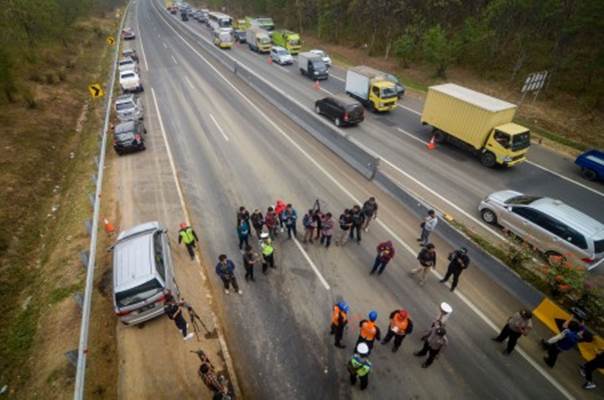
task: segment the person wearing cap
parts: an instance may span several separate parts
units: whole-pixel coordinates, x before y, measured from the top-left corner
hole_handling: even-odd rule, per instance
[[[189,226],[185,223],[180,223],[180,229],[178,235],[178,243],[184,243],[191,258],[191,260],[195,260],[195,249],[196,245],[195,242],[198,242],[198,238],[194,230]]]
[[[252,226],[255,230],[257,237],[260,238],[261,232],[262,234],[264,224],[265,224],[263,215],[259,209],[255,209],[250,216],[250,219]]]
[[[381,335],[380,330],[375,321],[377,320],[378,314],[376,311],[370,311],[368,315],[368,319],[361,320],[359,324],[360,330],[359,336],[357,341],[357,345],[362,342],[366,343],[369,349],[368,355],[371,351],[375,340],[381,340]]]
[[[492,338],[492,340],[501,343],[507,339],[508,339],[506,348],[503,352],[503,354],[508,355],[512,353],[516,345],[519,338],[528,334],[532,328],[532,315],[531,311],[527,309],[524,309],[515,313],[511,316],[497,337]]]
[[[245,280],[255,282],[254,273],[254,268],[259,259],[259,256],[253,249],[250,245],[246,245],[245,252],[243,256],[243,262],[246,273],[245,274]]]
[[[377,253],[372,270],[371,270],[370,274],[374,274],[377,270],[378,275],[381,275],[385,269],[387,265],[395,255],[395,251],[391,241],[386,241],[379,244],[376,248]]]
[[[268,267],[275,268],[274,259],[274,248],[272,244],[272,240],[270,238],[268,233],[265,232],[261,234],[261,241],[260,246],[263,258],[262,269],[263,274],[267,274]]]
[[[399,349],[405,337],[413,332],[413,324],[406,309],[398,309],[391,312],[390,317],[390,321],[388,331],[381,344],[384,345],[388,344],[390,340],[394,337],[394,344],[392,350],[393,353]]]
[[[426,246],[428,244],[428,240],[431,233],[435,228],[438,222],[438,219],[436,215],[434,210],[429,210],[427,215],[424,220],[420,225],[421,229],[421,235],[417,240],[422,246]]]
[[[427,333],[422,337],[423,347],[418,351],[412,354],[418,357],[422,357],[428,354],[428,358],[422,364],[422,368],[426,368],[430,366],[440,353],[444,351],[448,344],[448,339],[446,335],[446,330],[442,327],[433,325]]]
[[[436,268],[436,254],[435,247],[432,243],[427,243],[418,254],[417,259],[420,264],[420,266],[412,270],[411,273],[413,275],[420,273],[420,285],[423,286],[426,281],[428,272],[430,268]]]
[[[223,282],[224,286],[224,290],[225,294],[229,294],[230,285],[232,285],[234,290],[239,294],[242,294],[242,292],[239,288],[234,272],[235,268],[235,264],[230,260],[229,260],[225,254],[222,254],[218,257],[219,261],[216,266],[215,269],[216,274],[220,277]]]
[[[358,377],[360,383],[360,389],[364,390],[367,388],[369,380],[368,379],[372,368],[372,364],[367,358],[370,351],[369,347],[366,343],[362,342],[357,344],[355,353],[349,361],[347,366],[350,376],[350,381],[351,385],[355,385]]]
[[[448,259],[450,262],[448,266],[446,274],[440,282],[443,283],[447,282],[452,275],[453,278],[450,290],[452,292],[454,291],[458,284],[459,277],[464,269],[468,268],[470,260],[467,254],[467,249],[464,247],[459,248],[461,249],[456,250],[449,254]]]
[[[350,309],[349,305],[345,301],[341,301],[333,306],[331,322],[331,329],[330,334],[335,336],[335,346],[339,348],[345,348],[346,346],[341,343],[343,337],[344,329],[348,322],[348,313]]]
[[[589,390],[595,389],[597,387],[593,381],[593,373],[596,369],[600,369],[604,368],[604,348],[599,348],[597,353],[595,357],[589,361],[580,366],[579,369],[580,374],[585,378],[585,382],[583,386],[584,389]]]

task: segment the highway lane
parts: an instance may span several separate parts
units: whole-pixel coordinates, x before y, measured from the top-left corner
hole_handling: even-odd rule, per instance
[[[474,217],[473,224],[479,218],[476,208],[480,200],[493,191],[511,188],[526,193],[545,195],[561,199],[599,220],[604,220],[604,209],[599,206],[604,196],[598,184],[580,181],[571,163],[546,150],[533,146],[538,159],[553,160],[544,167],[556,172],[551,173],[534,164],[528,163],[509,169],[487,169],[481,166],[476,159],[464,152],[449,146],[439,146],[435,151],[429,152],[424,144],[430,137],[431,128],[421,125],[417,113],[400,108],[389,114],[379,115],[367,115],[367,120],[358,127],[345,129],[346,133],[407,174],[404,179],[431,203],[462,220],[469,220],[468,216]],[[315,100],[329,93],[344,93],[343,81],[331,78],[321,82],[321,91],[313,90],[312,82],[298,73],[295,65],[283,67],[267,62],[268,57],[251,52],[246,45],[240,45],[229,53],[240,62],[249,67],[299,101],[312,109]],[[194,20],[187,24],[205,37],[210,38],[209,29]],[[434,192],[446,197],[446,201],[434,195]],[[419,181],[428,188],[418,187]]]
[[[418,334],[408,339],[400,353],[394,356],[387,349],[377,348],[373,355],[376,371],[369,390],[374,398],[424,397],[511,398],[560,397],[559,392],[520,357],[505,358],[497,353],[488,339],[492,332],[487,324],[457,296],[451,295],[440,285],[431,283],[422,289],[406,276],[406,271],[415,264],[413,254],[397,243],[399,254],[383,278],[368,280],[367,274],[377,242],[391,235],[385,228],[391,230],[406,243],[413,243],[418,222],[394,201],[355,173],[235,78],[220,68],[216,71],[200,58],[205,52],[193,44],[187,45],[165,24],[167,16],[147,2],[139,7],[141,35],[151,67],[146,83],[156,96],[188,206],[202,240],[202,254],[211,271],[217,255],[224,250],[239,262],[234,233],[234,210],[241,204],[264,208],[279,196],[298,205],[299,213],[319,196],[330,210],[339,210],[374,193],[381,204],[381,216],[389,225],[374,225],[360,246],[352,245],[327,251],[310,246],[303,253],[294,241],[277,242],[279,269],[253,285],[243,284],[243,296],[219,296],[229,342],[247,398],[349,398],[351,394],[344,367],[349,352],[336,351],[327,332],[330,305],[342,295],[353,305],[353,323],[373,307],[380,311],[382,327],[388,312],[402,301],[412,312],[419,332],[428,325],[440,300],[448,300],[455,308],[455,318],[450,322],[451,348],[429,371],[420,370],[418,361],[410,354],[418,345]],[[517,305],[507,299],[490,299],[487,294],[484,306],[499,320]],[[328,291],[313,270],[309,260],[331,286]],[[349,347],[356,334],[354,324],[347,336]],[[214,290],[219,291],[220,285],[213,275],[209,277]],[[449,250],[435,238],[443,253]]]

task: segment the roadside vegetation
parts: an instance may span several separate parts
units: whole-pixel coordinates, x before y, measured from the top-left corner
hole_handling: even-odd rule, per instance
[[[234,16],[254,14],[268,15],[274,18],[277,27],[285,27],[301,32],[304,44],[324,48],[332,53],[338,52],[352,64],[366,63],[395,72],[412,88],[421,89],[438,82],[453,81],[516,103],[520,101],[522,84],[529,73],[546,70],[550,72],[550,80],[535,102],[533,94],[527,95],[519,112],[520,122],[529,125],[540,136],[579,150],[589,147],[604,147],[604,136],[601,131],[604,121],[604,49],[601,44],[604,40],[604,3],[597,0],[587,0],[582,2],[525,0],[457,1],[359,0],[355,1],[335,0],[296,1],[292,0],[209,0],[210,8],[226,7],[226,11]]]
[[[96,168],[93,159],[97,152],[103,102],[89,100],[86,87],[89,83],[105,81],[109,70],[110,52],[105,39],[117,29],[116,7],[122,0],[21,0],[5,2],[0,17],[0,144],[3,154],[0,160],[0,330],[0,387],[7,385],[10,398],[65,398],[71,395],[74,369],[68,365],[64,352],[77,349],[81,314],[73,296],[82,291],[85,271],[80,261],[80,252],[88,248],[88,237],[84,223],[92,214],[88,194],[94,190],[90,177]]]

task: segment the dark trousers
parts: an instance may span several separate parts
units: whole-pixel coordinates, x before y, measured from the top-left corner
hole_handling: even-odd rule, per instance
[[[262,268],[263,273],[266,273],[268,267],[275,268],[274,263],[274,259],[273,254],[269,254],[271,255],[263,255],[263,259]]]
[[[343,337],[344,329],[344,325],[336,325],[332,324],[331,327],[331,334],[335,335],[335,345],[337,346],[341,345],[341,341]]]
[[[382,342],[382,344],[386,344],[394,337],[393,353],[394,352],[398,350],[398,349],[401,345],[405,337],[405,335],[400,335],[395,333],[395,332],[390,329],[388,329],[388,331]]]
[[[361,390],[365,390],[367,388],[368,384],[368,376],[369,374],[366,375],[358,377],[360,382],[360,388]],[[355,374],[351,372],[350,375],[350,381],[351,385],[352,385],[356,384],[357,378],[356,372]]]
[[[362,226],[360,224],[358,225],[353,225],[351,226],[349,236],[350,240],[353,240],[354,238],[354,234],[356,231],[357,241],[358,242],[362,241],[361,240],[361,231]]]
[[[599,353],[595,358],[590,361],[586,362],[583,366],[583,370],[585,374],[585,378],[587,382],[593,382],[593,372],[597,369],[604,368],[604,353]]]
[[[292,239],[292,233],[293,231],[293,236],[297,238],[297,232],[296,225],[294,224],[292,225],[288,225],[286,226],[287,230],[288,238]]]
[[[419,356],[424,356],[428,353],[428,357],[424,364],[426,365],[426,367],[431,365],[435,359],[439,352],[439,350],[437,350],[433,349],[429,346],[428,341],[424,341],[424,343],[422,349],[417,353],[415,353]]]
[[[246,281],[250,280],[254,281],[254,264],[244,264],[245,271],[246,271],[245,275],[245,279]]]
[[[448,281],[451,276],[453,276],[452,284],[451,287],[451,291],[452,291],[457,287],[458,283],[459,277],[461,274],[462,270],[454,268],[449,266],[445,275],[443,279],[441,280],[444,282]]]
[[[187,333],[187,325],[186,321],[182,315],[182,313],[179,313],[174,319],[175,324],[178,329],[181,330],[183,337],[186,337]]]
[[[241,251],[244,242],[246,245],[246,247],[249,246],[249,235],[244,235],[246,236],[239,236],[239,248]]]
[[[186,247],[189,255],[190,255],[192,261],[193,260],[195,259],[195,242],[192,242],[188,244],[185,244]]]
[[[379,275],[380,274],[383,273],[389,261],[385,261],[379,258],[381,257],[377,256],[375,259],[373,267],[371,271],[371,274],[375,273],[377,269]]]
[[[547,344],[547,356],[545,357],[545,361],[547,365],[551,368],[555,366],[558,356],[559,355],[561,351],[559,347],[555,344]]]
[[[505,341],[509,337],[506,349],[507,352],[510,353],[514,350],[517,342],[521,335],[521,333],[513,331],[507,323],[503,328],[498,336],[494,340],[501,342]]]
[[[235,276],[230,276],[232,277],[224,278],[223,276],[222,280],[224,285],[224,289],[229,290],[230,285],[232,285],[234,290],[237,291],[239,291],[239,287],[236,279]]]
[[[331,242],[332,235],[322,235],[320,239],[320,243],[321,245],[325,244],[326,249],[327,248],[330,246]]]

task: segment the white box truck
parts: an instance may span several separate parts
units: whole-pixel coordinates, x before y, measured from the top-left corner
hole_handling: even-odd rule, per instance
[[[311,79],[316,80],[323,80],[328,79],[329,74],[327,65],[326,65],[321,56],[310,52],[303,52],[298,54],[297,60],[299,69],[301,74],[307,76]]]
[[[371,110],[380,111],[389,111],[395,108],[398,98],[395,84],[384,77],[384,73],[366,66],[357,66],[347,70],[345,89],[346,93],[359,101]]]

